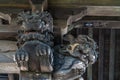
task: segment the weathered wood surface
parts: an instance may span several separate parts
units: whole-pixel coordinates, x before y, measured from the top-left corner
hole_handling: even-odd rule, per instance
[[[86,13],[87,12],[86,16],[120,16],[120,6],[80,6],[76,8],[75,7],[69,8],[68,6],[68,8],[54,7],[50,7],[50,10],[54,17],[54,18],[59,19],[66,19],[71,15],[79,14],[82,10],[86,8],[87,9]]]
[[[0,25],[0,39],[16,39],[17,34],[17,30],[20,28],[16,25]]]
[[[5,39],[3,40],[8,39],[16,40],[17,35],[17,31],[19,28],[19,26],[15,25],[0,25],[0,40],[1,40]],[[102,21],[98,20],[94,21],[96,20],[91,20],[88,22],[104,22],[108,23],[106,27],[94,27],[97,28],[109,28],[110,29],[111,28],[116,29],[120,29],[120,21],[104,21],[100,20]],[[67,21],[65,20],[54,20],[54,24],[55,26],[53,27],[58,28],[56,27],[61,28],[65,28],[67,24]],[[79,27],[81,25],[81,21],[80,20]],[[84,22],[88,21],[86,20],[87,21],[82,21]],[[55,31],[55,33],[56,33],[56,32]]]
[[[19,73],[19,69],[13,59],[13,57],[15,54],[16,48],[17,50],[16,43],[17,42],[11,41],[6,41],[0,40],[0,73]]]
[[[19,28],[19,26],[15,25],[0,25],[0,32],[17,32],[17,31]]]
[[[15,41],[10,41],[4,40],[0,40],[0,52],[6,52],[4,53],[11,51],[16,51],[17,48],[16,43]]]
[[[95,5],[100,6],[98,5],[107,6],[105,5],[110,6],[119,6],[120,5],[120,1],[118,0],[49,0],[49,2],[50,4],[56,6],[54,5],[58,6],[62,6],[60,7],[67,6],[74,6],[87,5]]]
[[[95,5],[100,6],[98,5],[107,6],[120,6],[120,1],[118,0],[48,0],[49,4],[49,5],[54,6],[64,7],[67,6],[68,7],[69,6],[73,7],[83,5]],[[0,0],[0,3],[5,5],[2,6],[6,5],[4,4],[8,5],[13,4],[19,5],[17,4],[22,4],[19,6],[24,5],[28,5],[28,0]],[[40,0],[35,0],[36,2]]]
[[[118,6],[87,6],[87,13],[88,11],[87,15],[92,16],[120,16],[120,7]]]

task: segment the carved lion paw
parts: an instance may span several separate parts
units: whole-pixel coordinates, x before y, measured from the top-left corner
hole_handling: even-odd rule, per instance
[[[24,49],[20,48],[21,49],[18,49],[15,55],[15,61],[17,62],[18,66],[19,67],[21,71],[28,71],[28,61],[29,57],[28,54]]]
[[[53,62],[53,55],[52,50],[48,45],[44,44],[41,44],[37,46],[36,49],[36,55],[39,57],[40,61],[40,68],[42,72],[50,72],[53,70],[52,66]]]
[[[50,47],[47,45],[42,43],[36,47],[36,55],[38,56],[47,55],[51,55],[52,51]]]

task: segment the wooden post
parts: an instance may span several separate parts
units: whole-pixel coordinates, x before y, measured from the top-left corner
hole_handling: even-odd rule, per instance
[[[88,67],[87,72],[87,80],[92,80],[92,67],[91,63]],[[89,27],[91,28],[88,28],[88,33],[89,37],[93,38],[93,28]]]
[[[103,29],[99,29],[99,55],[98,62],[99,60],[98,67],[98,80],[104,80],[103,77],[103,66],[104,68],[103,64],[104,56],[103,58],[104,50],[104,30]]]
[[[14,80],[14,75],[12,74],[8,74],[8,79],[10,80]]]
[[[114,66],[115,52],[115,30],[113,29],[111,29],[110,40],[110,52],[109,65],[109,80],[114,80]]]

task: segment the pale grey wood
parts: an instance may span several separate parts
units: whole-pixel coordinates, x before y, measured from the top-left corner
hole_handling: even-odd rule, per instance
[[[0,40],[0,52],[7,52],[12,51],[16,51],[17,47],[16,45],[16,41],[12,41],[4,40]]]
[[[0,63],[0,74],[13,73],[19,73],[20,72],[19,69],[15,63],[8,63],[2,62],[4,63]]]
[[[15,63],[13,59],[15,54],[16,48],[17,50],[16,43],[15,41],[12,41],[0,40],[0,74],[3,73],[19,73],[19,68],[18,68],[16,63]]]
[[[0,52],[0,74],[3,73],[3,74],[6,73],[19,73],[19,69],[17,65],[14,61],[13,59],[15,54],[15,52],[11,52],[3,53]]]
[[[87,6],[87,15],[94,16],[120,16],[120,6]]]
[[[0,25],[0,32],[17,32],[17,31],[19,28],[19,26],[15,24],[10,24],[12,25]]]

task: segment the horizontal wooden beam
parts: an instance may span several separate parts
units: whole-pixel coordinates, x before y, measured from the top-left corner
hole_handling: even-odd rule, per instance
[[[120,6],[78,6],[77,8],[73,7],[71,8],[67,8],[55,7],[51,7],[50,10],[53,15],[54,18],[57,19],[67,19],[69,16],[74,15],[82,13],[80,12],[86,9],[88,10],[86,10],[87,14],[84,16],[103,16],[114,17],[118,16],[116,17],[120,17]]]
[[[0,63],[0,74],[4,74],[8,73],[6,74],[13,73],[14,74],[15,73],[19,73],[20,71],[18,67],[17,68],[17,64],[13,63]]]
[[[0,25],[0,32],[17,32],[17,31],[20,27],[17,25]]]
[[[48,0],[49,4],[49,5],[56,6],[62,6],[60,7],[67,5],[65,6],[70,6],[77,5],[75,6],[84,5],[95,5],[100,6],[98,5],[106,6],[104,5],[111,6],[116,6],[114,5],[120,6],[120,1],[118,0],[99,0],[101,1],[97,0],[90,0],[92,1],[88,0]],[[27,4],[28,2],[28,0],[0,0],[1,5],[2,4],[6,4],[4,3],[8,4],[12,3],[17,4],[17,3],[22,4]],[[35,0],[34,3],[36,1],[37,2],[40,0]]]
[[[4,39],[10,40],[8,39],[16,40],[17,35],[17,31],[19,28],[19,26],[15,25],[0,25],[0,40],[4,40],[2,39],[6,40]],[[109,29],[113,29],[111,28],[116,29],[120,29],[120,21],[109,21],[95,20],[88,20],[84,21],[81,21],[76,24],[79,26],[81,25],[81,22],[88,22],[86,21],[91,22],[100,22],[103,23],[101,22],[106,23],[108,24],[104,27],[93,27],[96,28],[101,28],[105,29],[103,28]],[[58,20],[54,20],[54,24],[55,26],[53,27],[58,28],[65,28],[67,24],[67,21],[66,20],[62,20],[56,19]]]
[[[10,51],[16,51],[17,47],[16,45],[16,41],[12,41],[4,40],[0,40],[0,52],[5,53],[6,53]]]
[[[99,24],[98,25],[94,25],[93,29],[94,28],[98,28],[105,29],[120,29],[120,21],[109,21],[95,20],[82,20],[84,21],[80,21],[80,23],[78,22],[77,24],[81,26],[81,28],[84,28],[80,25],[83,24],[86,22],[96,23],[101,23],[99,27]]]
[[[87,15],[92,16],[120,16],[120,6],[87,6]]]
[[[19,28],[19,26],[15,25],[0,25],[0,39],[14,39],[15,40],[17,35],[17,31]]]
[[[120,6],[120,1],[118,0],[99,0],[101,1],[97,0],[49,0],[49,4],[53,6],[67,7],[71,7],[72,6],[73,7],[83,5],[92,5],[101,6],[99,5],[106,6],[104,5],[111,6]]]
[[[15,3],[3,4],[0,3],[0,8],[13,8],[26,9],[30,9],[31,8],[29,4],[18,4],[20,3],[15,4]]]

